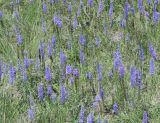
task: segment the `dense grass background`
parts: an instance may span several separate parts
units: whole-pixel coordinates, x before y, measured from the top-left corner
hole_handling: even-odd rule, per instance
[[[19,2],[15,0],[0,0],[0,10],[4,14],[0,19],[0,68],[2,71],[2,76],[0,80],[0,123],[25,123],[29,122],[46,123],[75,123],[79,121],[79,117],[81,106],[85,107],[84,120],[86,123],[90,112],[94,112],[94,121],[98,122],[99,117],[103,120],[107,120],[111,123],[141,123],[143,119],[143,113],[147,110],[149,123],[160,123],[160,76],[159,68],[160,64],[160,42],[160,22],[155,23],[153,18],[155,2],[157,0],[152,0],[151,5],[147,5],[147,0],[143,1],[144,13],[140,13],[138,6],[139,1],[128,0],[130,6],[128,11],[129,13],[128,18],[124,18],[126,1],[124,0],[113,0],[113,10],[112,19],[109,15],[111,4],[111,0],[102,0],[103,5],[103,9],[98,17],[99,4],[101,0],[95,0],[92,7],[88,6],[87,0],[83,0],[83,7],[80,7],[80,0],[71,0],[66,2],[58,0],[51,5],[49,0],[44,1],[36,0],[19,0]],[[130,71],[131,67],[136,67],[142,74],[142,87],[131,87],[130,78]],[[124,66],[119,66],[118,70],[114,70],[114,53],[119,50],[120,52]],[[70,64],[74,68],[78,68],[80,76],[66,75],[66,66]],[[39,101],[38,86],[43,83],[45,97],[43,101]],[[48,42],[51,47],[52,36],[55,36],[56,42],[55,48],[52,45],[52,56],[48,57]],[[47,96],[47,87],[50,82],[54,91],[53,96],[57,95],[56,99],[51,99],[51,96]],[[60,28],[52,21],[55,15],[62,19],[62,28]],[[12,86],[9,82],[12,65],[16,72],[15,78]],[[51,70],[52,81],[46,81],[45,70],[49,66]],[[62,91],[61,84],[65,86],[67,93],[67,98],[62,105],[61,98],[65,95]],[[42,42],[44,43],[45,59],[41,59],[41,55],[39,49]],[[155,59],[149,49],[149,43],[152,43],[157,55]],[[154,75],[150,74],[150,60],[154,58]],[[17,34],[21,35],[23,40],[22,44],[18,45],[17,40]],[[29,108],[34,112],[34,118],[30,120],[28,113]],[[85,46],[79,42],[81,33],[85,38]],[[59,63],[65,60],[60,58],[62,51],[65,55],[67,60],[64,64]],[[115,102],[118,104],[118,114],[114,113],[113,106]],[[26,57],[30,63],[29,68],[25,68],[24,63]],[[92,80],[87,79],[86,73],[91,71],[92,75]],[[98,101],[96,97],[100,95],[102,89],[105,95]],[[125,74],[120,80],[119,73],[124,68]],[[77,17],[78,24],[75,29],[73,25],[75,17]],[[70,76],[75,79],[74,85],[70,84]],[[160,12],[160,4],[156,3],[156,11]],[[68,5],[72,4],[72,10],[70,14],[68,11]],[[125,27],[120,26],[122,20],[127,23]],[[92,86],[94,86],[96,95],[92,94]],[[45,13],[43,8],[44,2],[47,8]],[[135,10],[134,16],[131,11],[132,6]],[[141,52],[144,56],[144,60],[141,60]],[[160,21],[160,13],[156,16]],[[98,66],[103,69],[97,71]],[[80,15],[76,14],[81,10]],[[146,16],[147,11],[150,17]],[[80,51],[84,52],[80,55]],[[74,87],[78,84],[78,88]],[[24,78],[27,74],[27,79]]]

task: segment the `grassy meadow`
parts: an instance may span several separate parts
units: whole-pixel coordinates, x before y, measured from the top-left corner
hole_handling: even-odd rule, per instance
[[[0,0],[0,123],[160,123],[160,31],[160,0]]]

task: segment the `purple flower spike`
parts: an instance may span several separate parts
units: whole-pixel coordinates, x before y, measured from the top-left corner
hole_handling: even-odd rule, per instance
[[[113,106],[113,111],[116,115],[118,112],[118,104],[115,102]]]
[[[45,49],[45,44],[42,42],[40,42],[40,48],[39,49],[41,58],[43,59],[41,60],[44,60],[45,54],[44,47]]]
[[[61,66],[64,66],[66,62],[66,57],[62,50],[60,50],[60,62]]]
[[[29,120],[33,121],[35,116],[35,115],[32,109],[30,109],[32,108],[28,109],[28,116]]]
[[[42,7],[44,13],[47,13],[47,6],[45,2],[43,2]]]
[[[125,74],[125,72],[124,65],[122,63],[119,68],[119,74],[120,78],[123,78]]]
[[[110,18],[112,18],[113,12],[113,2],[111,2],[110,5],[109,14]]]
[[[10,67],[9,76],[9,84],[13,85],[13,83],[15,79],[16,70],[15,69],[12,65],[11,63]]]
[[[86,40],[82,33],[81,32],[79,39],[81,45],[84,46],[86,44]]]
[[[56,36],[54,34],[52,37],[52,45],[54,49],[56,45]]]
[[[54,14],[53,20],[54,24],[58,26],[60,28],[62,28],[62,20],[58,17],[55,15]]]
[[[71,74],[72,72],[72,66],[71,65],[67,65],[66,68],[66,74]]]
[[[148,113],[145,111],[144,110],[143,116],[142,123],[148,123]]]
[[[95,100],[97,102],[101,102],[102,100],[100,95],[96,95]]]
[[[98,18],[102,12],[104,7],[103,8],[103,4],[102,0],[100,0],[99,4],[98,13]]]
[[[87,123],[94,123],[94,113],[93,112],[89,113],[89,115],[87,117]]]
[[[73,28],[76,29],[78,25],[78,21],[76,16],[75,15],[73,22]]]
[[[149,6],[150,6],[152,1],[151,0],[147,0],[148,7]]]
[[[46,81],[51,81],[52,77],[51,79],[51,71],[49,67],[47,66],[45,70],[45,75]]]
[[[126,21],[128,18],[129,8],[129,4],[126,0],[125,4],[125,8],[124,13]]]
[[[71,16],[72,9],[72,6],[71,1],[68,6],[68,12]]]
[[[18,45],[21,45],[23,43],[23,39],[21,34],[18,33],[16,36],[17,41]]]
[[[83,105],[82,104],[80,111],[79,118],[79,122],[77,123],[84,123],[84,117],[85,109]]]
[[[2,11],[0,11],[0,19],[1,19],[3,15]]]
[[[152,43],[149,43],[149,51],[153,59],[154,58],[156,61],[157,57],[156,52],[154,48],[153,47]]]
[[[74,83],[74,77],[71,77],[70,80],[70,84],[73,85]]]
[[[52,89],[52,85],[50,83],[47,88],[47,95],[50,96],[52,95],[53,90]]]
[[[93,76],[91,72],[89,72],[86,74],[86,78],[90,80],[94,79],[93,78]]]
[[[29,67],[29,61],[27,57],[25,57],[24,60],[24,66],[27,70]]]
[[[79,77],[80,76],[78,68],[74,68],[76,69],[73,69],[73,74],[75,77]]]
[[[135,67],[131,67],[130,74],[130,79],[131,87],[135,87],[136,83],[136,68]]]
[[[44,99],[44,93],[43,84],[41,82],[38,87],[38,97],[40,101],[43,101]]]
[[[94,0],[88,0],[87,5],[90,7],[92,7],[94,3]]]
[[[64,104],[67,98],[68,94],[68,93],[65,87],[61,84],[60,87],[60,99],[62,104]]]

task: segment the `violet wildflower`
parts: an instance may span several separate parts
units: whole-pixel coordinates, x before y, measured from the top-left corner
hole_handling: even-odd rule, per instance
[[[59,27],[60,28],[62,28],[62,21],[59,17],[58,18],[55,14],[53,18],[53,23]]]
[[[72,9],[72,6],[71,1],[68,6],[68,12],[71,16]]]
[[[144,61],[144,51],[141,45],[140,48],[140,53],[139,54],[141,62],[142,61]]]
[[[60,63],[62,67],[65,65],[66,61],[66,57],[62,50],[60,50]]]
[[[56,36],[54,34],[52,37],[52,45],[55,49],[56,41]]]
[[[159,22],[160,18],[160,13],[155,10],[153,10],[153,20],[154,24],[157,24]]]
[[[153,57],[150,61],[150,75],[152,75],[153,76],[155,72],[154,60]]]
[[[40,47],[39,48],[41,59],[44,60],[45,54],[44,47],[45,49],[45,44],[42,42],[40,42]]]
[[[94,123],[94,113],[93,112],[89,113],[89,115],[87,117],[87,123]]]
[[[84,46],[86,44],[86,40],[82,33],[81,33],[79,37],[79,41],[82,46]]]
[[[44,13],[47,13],[47,6],[45,2],[43,2],[42,7]]]
[[[48,57],[52,57],[52,47],[51,42],[48,42]]]
[[[66,5],[66,0],[63,0],[63,4]]]
[[[79,122],[77,123],[84,123],[84,117],[85,109],[83,105],[81,105],[81,107],[79,115]]]
[[[128,18],[129,8],[129,4],[127,0],[125,3],[125,7],[124,14],[126,21]]]
[[[51,81],[52,77],[51,79],[51,71],[49,66],[47,66],[45,70],[45,77],[46,81]]]
[[[98,81],[102,81],[102,65],[98,63],[97,68],[98,77]]]
[[[138,8],[141,14],[142,13],[144,12],[143,4],[143,0],[138,0]]]
[[[103,99],[104,95],[104,90],[103,90],[101,82],[99,80],[98,84],[99,92],[100,97]]]
[[[151,0],[147,0],[148,7],[149,6],[150,6],[152,1]]]
[[[71,65],[67,65],[66,68],[66,74],[71,74],[72,72],[72,66]]]
[[[152,58],[157,59],[157,55],[155,49],[153,47],[152,43],[149,43],[149,51],[152,57]]]
[[[1,19],[3,15],[2,11],[0,11],[0,19]]]
[[[135,15],[135,8],[134,7],[130,7],[132,8],[130,9],[133,16]]]
[[[103,8],[103,4],[102,0],[100,0],[99,4],[98,13],[98,18],[102,12],[104,7]]]
[[[86,78],[90,80],[94,79],[93,78],[93,76],[91,72],[87,72],[89,73],[86,73]]]
[[[73,74],[75,77],[79,77],[80,76],[78,68],[74,68],[76,69],[73,69]]]
[[[94,3],[94,0],[88,0],[87,5],[90,7],[92,7]]]
[[[136,72],[136,84],[140,90],[141,86],[142,88],[142,72],[138,70]]]
[[[111,2],[110,5],[109,14],[110,18],[112,18],[113,12],[113,2]]]
[[[75,84],[74,83],[74,77],[71,77],[70,80],[69,80],[71,85]]]
[[[19,17],[19,12],[18,11],[14,11],[13,14],[13,15],[18,21]]]
[[[60,99],[62,104],[64,104],[67,98],[67,92],[64,86],[65,85],[60,84]]]
[[[73,22],[73,28],[76,29],[78,25],[78,21],[76,16],[75,15]]]
[[[148,123],[148,113],[145,111],[144,110],[143,116],[142,123]]]
[[[25,57],[24,60],[24,66],[27,70],[29,67],[29,61],[27,57]]]
[[[122,63],[119,68],[119,77],[122,78],[124,77],[125,73],[124,65]]]
[[[102,100],[100,95],[98,95],[100,94],[96,95],[95,100],[97,102],[101,102]]]
[[[52,86],[51,84],[48,84],[47,89],[47,95],[50,96],[51,96],[53,91]]]
[[[122,63],[122,59],[121,54],[119,50],[119,47],[116,52],[114,54],[114,70],[117,70]]]
[[[35,117],[35,115],[32,109],[30,109],[32,108],[28,109],[28,116],[29,120],[33,121]]]
[[[12,85],[15,79],[16,70],[15,69],[12,65],[11,63],[9,73],[9,84],[11,84]]]
[[[136,68],[135,67],[131,67],[130,72],[130,79],[131,87],[135,87],[136,81]]]
[[[19,34],[16,34],[16,37],[18,45],[21,45],[23,43],[23,39],[21,34],[17,33]]]
[[[113,111],[116,115],[118,112],[118,104],[115,102],[113,106]]]
[[[121,28],[125,28],[126,26],[126,19],[123,18],[120,22],[120,26]]]
[[[49,2],[51,6],[52,5],[54,4],[54,0],[50,0]]]
[[[38,97],[40,101],[43,101],[44,99],[44,93],[43,84],[41,82],[38,86]]]
[[[110,70],[109,75],[110,81],[113,77],[113,70]]]

